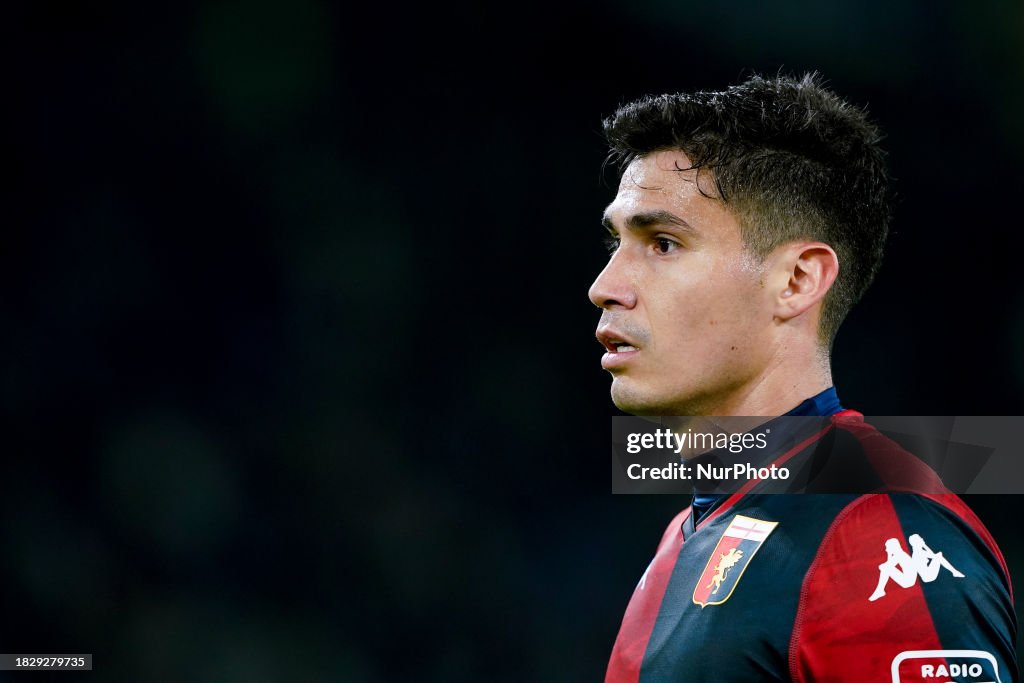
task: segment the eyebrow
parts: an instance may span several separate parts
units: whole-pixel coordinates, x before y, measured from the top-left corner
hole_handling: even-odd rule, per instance
[[[651,211],[635,214],[627,218],[625,222],[627,228],[638,231],[646,230],[658,226],[670,225],[681,229],[695,236],[697,232],[683,219],[668,211],[662,210]],[[609,232],[618,232],[609,217],[606,213],[602,218],[602,224]]]

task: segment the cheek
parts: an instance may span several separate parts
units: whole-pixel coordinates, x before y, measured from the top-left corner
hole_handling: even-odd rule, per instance
[[[714,276],[714,285],[719,294],[718,298],[723,310],[730,312],[737,316],[742,315],[749,316],[752,312],[764,309],[765,295],[761,271],[753,270],[735,264],[730,268],[717,270]]]
[[[652,337],[662,361],[671,364],[690,364],[699,357],[704,360],[707,354],[706,348],[713,345],[713,337],[723,329],[725,313],[706,289],[698,286],[684,290],[675,290],[670,294],[666,293],[659,301],[655,302],[656,308],[651,317],[651,327]]]
[[[749,273],[719,273],[686,287],[675,288],[673,294],[661,298],[659,309],[666,313],[651,321],[656,341],[659,336],[666,342],[668,352],[681,343],[690,353],[731,351],[735,347],[750,347],[770,317],[764,314],[763,289]]]

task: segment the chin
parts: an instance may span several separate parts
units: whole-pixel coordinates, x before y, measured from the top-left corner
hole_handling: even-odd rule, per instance
[[[663,387],[660,392],[649,386],[639,386],[636,382],[620,376],[613,379],[611,390],[612,401],[621,411],[638,416],[680,416],[687,417],[714,414],[708,411],[709,406],[706,400],[706,394],[698,393],[692,390],[682,393],[679,387]]]
[[[615,380],[612,385],[611,392],[611,398],[616,407],[626,413],[639,416],[667,416],[681,414],[666,402],[648,393],[638,391],[634,388],[621,385],[621,380]]]

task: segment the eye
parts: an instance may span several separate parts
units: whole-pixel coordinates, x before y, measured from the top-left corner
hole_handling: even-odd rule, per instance
[[[615,235],[610,235],[604,238],[604,244],[609,254],[613,254],[620,246],[620,238]]]
[[[653,240],[655,251],[661,254],[668,254],[680,247],[679,243],[667,237],[657,237]]]

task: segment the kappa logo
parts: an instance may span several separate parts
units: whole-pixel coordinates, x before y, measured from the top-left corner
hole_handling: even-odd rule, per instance
[[[737,514],[723,533],[709,559],[694,589],[693,602],[703,607],[725,603],[731,595],[746,568],[767,537],[774,530],[778,523],[755,519]]]
[[[904,588],[908,588],[916,584],[918,578],[927,583],[933,582],[944,567],[956,578],[963,578],[965,575],[959,571],[939,552],[932,551],[919,534],[911,534],[908,539],[913,553],[908,555],[897,538],[890,538],[885,543],[887,558],[885,562],[879,565],[879,579],[875,590],[868,599],[873,602],[886,595],[885,588],[890,580]]]
[[[927,650],[925,651],[903,651],[895,657],[891,665],[892,683],[1001,683],[997,661],[990,652],[977,650]]]

